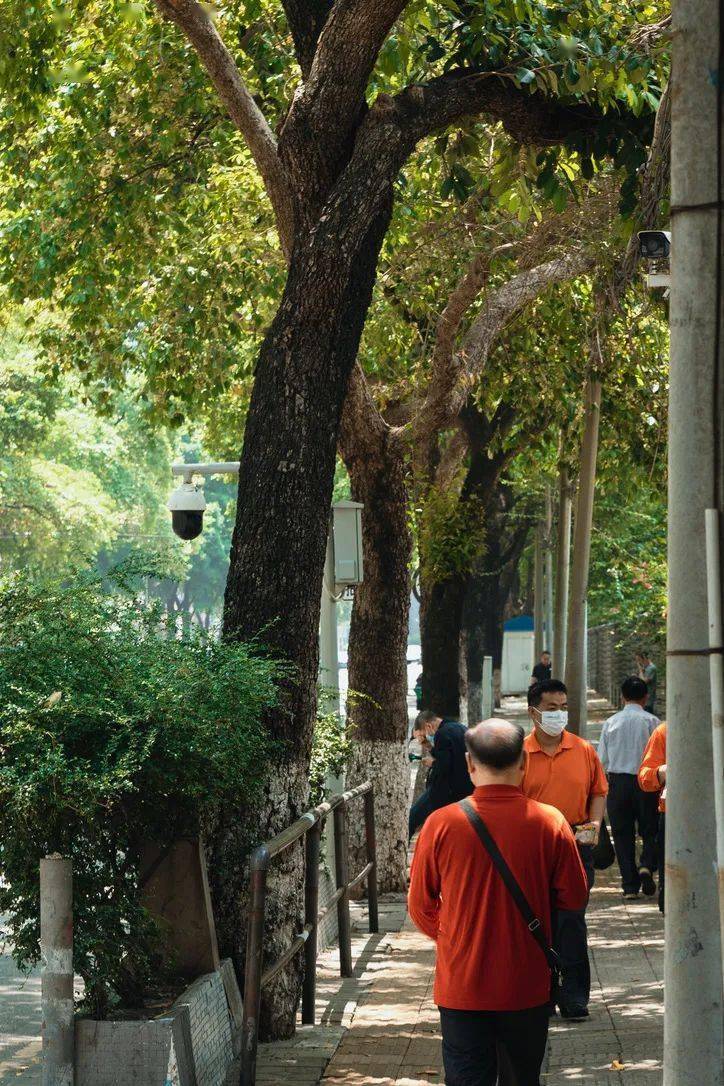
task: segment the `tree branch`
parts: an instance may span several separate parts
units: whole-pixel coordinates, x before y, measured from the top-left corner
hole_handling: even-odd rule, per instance
[[[502,252],[516,249],[516,244],[511,242],[501,245],[486,253],[479,253],[473,258],[461,280],[450,295],[436,326],[435,343],[432,359],[432,371],[434,375],[447,365],[453,353],[455,338],[466,312],[474,302],[487,280],[493,258]]]
[[[433,433],[452,424],[464,406],[471,386],[480,376],[494,343],[510,320],[552,283],[564,281],[584,273],[592,266],[592,259],[584,251],[555,258],[516,275],[487,296],[480,311],[470,327],[459,351],[446,359],[439,357],[437,366],[432,375],[426,399],[413,425],[422,442],[423,435]]]
[[[321,31],[305,83],[294,99],[280,136],[280,147],[287,173],[305,211],[315,213],[325,201],[330,189],[352,154],[356,132],[365,109],[365,91],[380,50],[397,18],[410,0],[335,0]]]
[[[294,43],[296,54],[304,79],[308,77],[315,54],[319,37],[331,10],[332,0],[283,0],[283,5]]]
[[[393,108],[406,121],[415,142],[466,117],[486,114],[500,121],[506,131],[518,142],[535,145],[558,144],[575,133],[594,130],[603,115],[598,109],[588,104],[565,104],[539,93],[529,94],[518,88],[510,78],[500,74],[464,69],[456,69],[425,84],[409,86],[393,98],[382,96],[378,100],[382,109]]]
[[[342,416],[338,442],[340,454],[346,463],[355,456],[359,456],[378,447],[380,441],[393,436],[394,432],[388,425],[381,414],[374,400],[366,377],[359,363],[356,362],[350,376]]]
[[[277,150],[276,140],[267,122],[244,83],[234,58],[224,43],[205,6],[195,0],[154,0],[161,13],[180,28],[194,48],[232,120],[245,139],[263,180],[274,210],[282,247],[288,256],[291,249],[294,228],[293,209],[290,191]]]

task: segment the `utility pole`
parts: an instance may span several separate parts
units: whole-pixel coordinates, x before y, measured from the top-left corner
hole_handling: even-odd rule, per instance
[[[569,729],[579,735],[587,720],[587,679],[586,670],[587,648],[586,644],[587,630],[586,611],[596,471],[601,393],[601,382],[591,375],[586,383],[584,432],[581,449],[580,470],[574,529],[573,559],[571,577],[569,622],[566,661],[566,684],[568,688]]]
[[[534,651],[535,663],[538,663],[544,647],[543,642],[544,608],[544,573],[543,550],[543,521],[537,520],[534,544]]]
[[[572,510],[572,501],[568,470],[565,464],[561,462],[559,466],[559,490],[557,536],[555,610],[555,620],[553,652],[553,677],[563,679],[565,674],[568,609],[568,593],[570,569],[570,549]]]
[[[722,510],[722,432],[724,425],[724,302],[723,155],[724,135],[721,0],[676,0],[673,7],[672,145],[671,358],[669,425],[669,590],[667,700],[667,772],[664,1086],[722,1086],[722,968],[716,876],[716,838],[708,640],[705,509]]]
[[[553,601],[553,519],[551,489],[547,483],[546,488],[545,552],[545,640],[544,649],[552,652],[554,636],[553,616],[554,612]]]

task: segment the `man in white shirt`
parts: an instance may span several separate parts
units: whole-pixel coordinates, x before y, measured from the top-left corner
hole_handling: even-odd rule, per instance
[[[598,747],[598,755],[608,775],[609,787],[607,806],[615,850],[621,873],[624,898],[635,901],[641,889],[646,896],[653,896],[657,891],[652,872],[657,869],[657,841],[658,823],[656,795],[644,792],[639,785],[637,776],[642,757],[652,733],[659,724],[659,720],[645,709],[649,695],[647,684],[642,678],[632,676],[622,683],[623,709],[604,723]],[[637,829],[643,843],[640,865],[636,863],[636,837]]]

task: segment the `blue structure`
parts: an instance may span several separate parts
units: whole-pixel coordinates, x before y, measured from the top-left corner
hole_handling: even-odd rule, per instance
[[[534,632],[534,620],[532,615],[520,615],[507,620],[504,624],[504,632]]]

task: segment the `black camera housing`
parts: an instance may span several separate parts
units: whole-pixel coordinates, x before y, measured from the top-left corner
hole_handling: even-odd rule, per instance
[[[174,510],[171,512],[172,522],[172,528],[175,534],[183,540],[188,541],[195,539],[202,533],[203,527],[203,511],[191,510]]]

